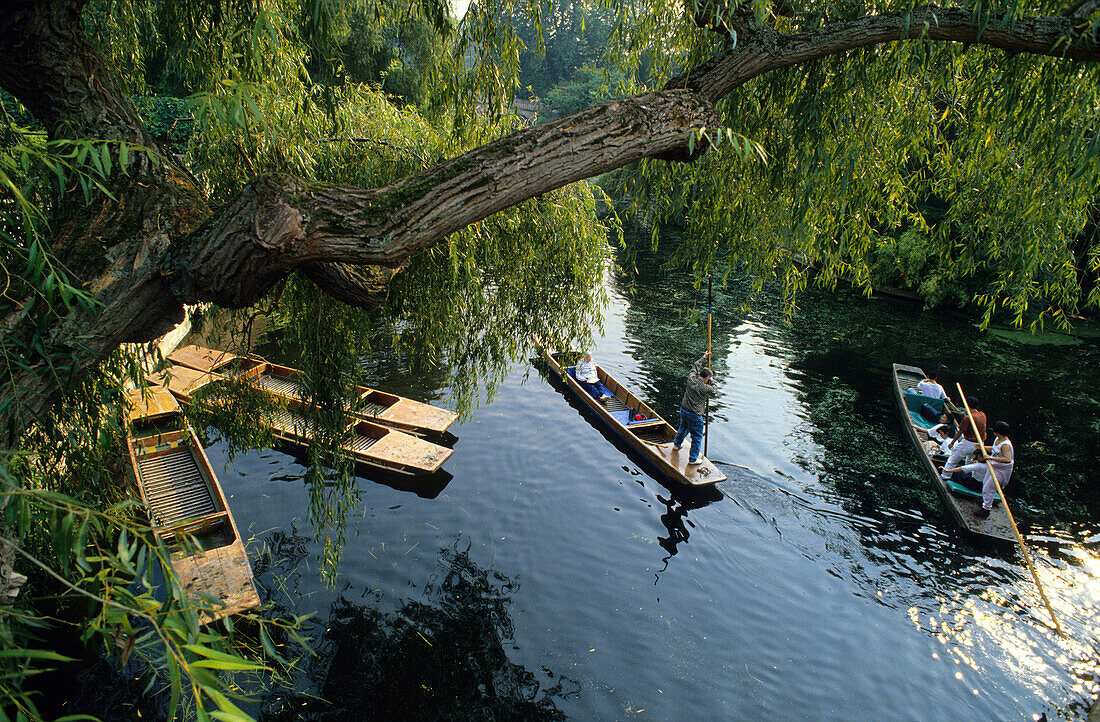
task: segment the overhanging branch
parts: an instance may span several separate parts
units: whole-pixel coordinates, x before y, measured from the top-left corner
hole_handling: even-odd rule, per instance
[[[714,103],[761,74],[860,48],[909,39],[922,39],[984,45],[1014,53],[1026,53],[1080,61],[1100,61],[1100,45],[1095,38],[1076,29],[1073,19],[1064,16],[1014,18],[1004,11],[978,16],[966,9],[928,5],[909,12],[887,13],[831,24],[815,32],[786,35],[771,30],[753,34],[734,49],[723,52],[684,76],[671,80],[667,88],[692,88]],[[1084,4],[1095,3],[1099,0],[1084,0]]]

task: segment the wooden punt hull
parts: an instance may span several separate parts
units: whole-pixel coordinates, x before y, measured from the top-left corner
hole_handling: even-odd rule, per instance
[[[975,513],[981,506],[980,500],[953,492],[950,484],[940,477],[936,462],[924,447],[923,440],[927,439],[927,434],[917,430],[924,425],[918,413],[907,406],[905,396],[907,390],[915,390],[917,383],[926,376],[921,368],[894,363],[893,369],[894,393],[905,432],[916,452],[924,470],[943,499],[945,505],[957,524],[965,530],[974,534],[1002,541],[1015,542],[1015,536],[1007,513],[999,503],[995,504],[988,518],[977,517]]]
[[[255,384],[276,395],[289,399],[300,400],[300,370],[252,358],[246,358],[193,345],[180,348],[168,357],[171,362],[198,371],[218,374],[243,373]],[[444,435],[459,417],[451,411],[368,387],[358,386],[359,392],[352,413],[359,418],[378,423],[418,435]]]
[[[189,367],[172,364],[165,370],[149,375],[147,379],[148,383],[155,387],[165,387],[180,403],[191,404],[194,393],[213,382],[223,379],[220,374],[204,371],[199,371]]]
[[[192,598],[206,596],[219,600],[224,605],[201,618],[205,624],[259,606],[260,601],[245,548],[217,478],[193,430],[186,424],[174,397],[164,388],[129,395],[127,443],[132,472],[155,534],[164,541],[171,551],[170,563],[179,582]]]
[[[443,463],[453,454],[453,450],[397,430],[359,419],[348,419],[349,438],[343,447],[357,463],[404,475],[429,475],[439,471]],[[286,410],[278,412],[272,426],[275,436],[281,440],[294,444],[303,445],[308,444],[314,434],[311,425],[301,413],[301,401],[288,401]]]
[[[567,370],[570,364],[563,358],[566,354],[552,354],[542,348],[542,354],[553,373],[560,377],[571,391],[609,428],[655,468],[673,481],[693,486],[709,486],[728,478],[704,455],[702,464],[696,467],[688,467],[689,450],[676,450],[671,446],[677,429],[670,425],[651,408],[623,386],[601,367],[597,367],[601,382],[611,391],[615,398],[605,406],[593,398]],[[638,413],[646,418],[641,422],[633,422],[632,417]]]

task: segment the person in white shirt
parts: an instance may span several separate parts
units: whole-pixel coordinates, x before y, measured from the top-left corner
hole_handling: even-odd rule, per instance
[[[950,412],[945,410],[941,415],[939,424],[927,430],[929,440],[935,444],[936,450],[932,452],[946,455],[950,453],[952,443],[956,435],[957,430],[957,426]]]
[[[607,398],[611,397],[611,393],[599,380],[597,366],[593,360],[591,352],[585,354],[583,360],[577,365],[575,373],[576,379],[585,390],[594,398],[601,401]]]
[[[932,398],[948,400],[948,397],[942,386],[936,381],[937,375],[935,371],[930,371],[927,378],[920,381],[917,385],[917,392],[922,395]]]

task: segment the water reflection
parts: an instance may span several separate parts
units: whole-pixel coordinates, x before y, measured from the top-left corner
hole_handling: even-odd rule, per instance
[[[705,282],[698,289],[689,275],[680,273],[669,274],[661,268],[661,258],[635,239],[629,249],[633,263],[629,275],[619,267],[612,280],[627,305],[623,315],[623,343],[637,364],[639,388],[634,389],[643,399],[656,399],[653,408],[668,420],[676,419],[687,373],[691,366],[707,348],[707,288]],[[735,279],[728,285],[714,283],[712,324],[713,364],[720,390],[711,402],[712,412],[720,418],[723,405],[722,385],[728,381],[725,362],[734,339],[732,331],[742,320],[744,313],[742,306],[748,297],[748,284]]]
[[[466,550],[453,548],[440,551],[439,564],[447,571],[425,587],[424,600],[407,600],[394,612],[381,611],[372,595],[368,602],[353,601],[343,594],[330,605],[324,630],[304,671],[307,690],[291,695],[278,694],[265,702],[264,720],[385,720],[492,719],[565,720],[556,700],[578,694],[580,685],[543,667],[541,677],[550,681],[545,687],[536,674],[509,659],[515,632],[509,608],[518,584],[504,574],[477,566]]]

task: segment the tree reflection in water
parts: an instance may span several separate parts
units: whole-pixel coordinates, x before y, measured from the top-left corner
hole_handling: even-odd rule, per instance
[[[580,692],[577,682],[556,676],[544,666],[542,674],[555,681],[545,688],[533,672],[509,660],[505,644],[513,639],[514,629],[508,608],[518,585],[500,572],[480,568],[465,551],[442,549],[440,562],[448,569],[445,578],[426,587],[424,601],[408,600],[396,612],[388,613],[338,597],[330,609],[328,625],[306,670],[312,688],[306,693],[269,701],[263,720],[353,720],[376,719],[399,720],[494,720],[498,719],[565,720],[555,701]]]

